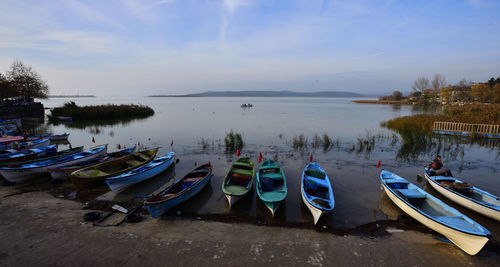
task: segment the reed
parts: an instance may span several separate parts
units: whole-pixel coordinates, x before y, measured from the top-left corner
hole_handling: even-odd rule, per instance
[[[66,103],[61,107],[57,107],[51,110],[51,115],[49,115],[49,119],[54,119],[59,116],[70,117],[75,121],[102,120],[132,119],[133,118],[145,118],[154,115],[154,110],[148,106],[131,104],[126,104],[116,105],[112,104],[84,106],[78,106],[75,102],[71,101]]]
[[[244,143],[242,137],[240,133],[234,133],[232,130],[228,133],[227,133],[224,139],[225,147],[227,153],[232,153],[237,150],[241,150],[244,145]]]
[[[294,137],[292,142],[294,149],[301,148],[307,147],[307,140],[303,134],[301,134],[299,135]]]

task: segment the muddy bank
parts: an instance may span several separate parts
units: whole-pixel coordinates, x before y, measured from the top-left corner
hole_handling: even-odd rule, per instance
[[[50,194],[42,192],[28,192],[3,198],[12,192],[11,188],[0,187],[0,230],[2,241],[0,245],[0,263],[5,266],[22,265],[138,265],[191,265],[195,264],[235,266],[260,265],[309,265],[322,266],[359,264],[377,266],[390,264],[402,266],[415,265],[468,265],[491,266],[498,262],[500,257],[496,251],[487,247],[477,255],[473,257],[467,255],[452,245],[438,240],[431,234],[412,231],[403,231],[392,227],[385,235],[339,235],[307,229],[261,226],[244,223],[230,223],[178,216],[168,216],[160,220],[155,220],[145,217],[145,221],[134,224],[126,223],[116,227],[98,227],[83,221],[82,216],[89,210],[84,210],[79,202],[55,198]]]

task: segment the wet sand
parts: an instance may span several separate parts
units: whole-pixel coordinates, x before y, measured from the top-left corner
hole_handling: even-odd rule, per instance
[[[434,233],[427,231],[402,230],[395,225],[380,225],[378,230],[354,232],[350,234],[334,234],[316,229],[307,229],[295,227],[269,226],[256,225],[244,222],[225,222],[216,219],[184,216],[165,216],[158,221],[144,215],[145,220],[139,223],[125,223],[116,227],[98,227],[84,221],[82,216],[88,211],[80,202],[56,198],[47,192],[39,191],[16,194],[19,190],[14,186],[2,186],[0,190],[0,264],[4,266],[35,265],[76,265],[80,266],[117,265],[182,266],[200,264],[212,266],[284,265],[343,266],[349,265],[378,266],[428,266],[463,266],[467,265],[484,266],[492,266],[498,263],[500,256],[498,251],[488,245],[477,256],[469,256],[451,244],[438,240]]]

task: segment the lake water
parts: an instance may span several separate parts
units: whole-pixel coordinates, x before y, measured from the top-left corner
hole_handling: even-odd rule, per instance
[[[108,193],[102,198],[114,201],[135,198],[136,194],[146,195],[167,182],[173,183],[172,175],[178,179],[197,165],[209,161],[214,165],[214,174],[210,185],[200,195],[180,206],[169,215],[186,214],[197,216],[226,216],[269,224],[312,224],[312,217],[300,198],[300,181],[303,168],[308,162],[310,154],[327,171],[333,185],[336,204],[334,211],[320,220],[319,225],[328,229],[347,229],[381,220],[393,220],[400,212],[387,198],[380,189],[379,169],[375,168],[380,159],[382,168],[395,172],[442,199],[440,195],[424,184],[425,180],[417,178],[417,174],[422,174],[424,165],[430,162],[438,153],[442,155],[445,166],[449,167],[456,176],[496,195],[500,195],[500,149],[496,142],[486,142],[482,144],[455,141],[445,138],[434,138],[431,144],[424,147],[405,147],[398,135],[391,131],[380,127],[380,122],[396,117],[431,111],[412,106],[399,106],[352,103],[350,98],[196,98],[98,97],[72,99],[79,105],[137,103],[147,105],[155,109],[155,115],[149,118],[122,123],[96,126],[92,125],[83,126],[76,124],[44,125],[39,129],[57,134],[70,132],[69,142],[74,146],[83,145],[87,147],[108,142],[110,151],[117,150],[117,145],[130,146],[139,143],[144,147],[160,147],[159,155],[174,150],[180,161],[176,166],[160,176],[138,185],[118,195]],[[225,153],[223,138],[231,130],[242,134],[244,145],[241,154],[251,156],[257,168],[258,154],[278,160],[285,172],[289,187],[287,200],[278,210],[274,220],[254,192],[229,209],[221,189],[222,180],[235,155]],[[500,233],[497,222],[451,204],[494,232]],[[327,149],[311,145],[314,135],[321,136],[326,133],[336,142],[334,146]],[[308,147],[293,148],[293,139],[301,134],[308,139]],[[42,102],[47,107],[56,107],[69,100],[64,98],[53,98]],[[243,103],[252,103],[254,108],[244,109],[239,106]],[[91,142],[92,138],[96,139],[96,144]]]

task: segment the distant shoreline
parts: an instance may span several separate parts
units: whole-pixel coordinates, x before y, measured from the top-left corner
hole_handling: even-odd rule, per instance
[[[48,96],[48,98],[88,98],[97,97],[94,95],[52,95]]]
[[[210,91],[206,92],[193,94],[175,95],[151,95],[148,97],[363,97],[363,95],[356,93],[340,91],[332,91],[310,92],[303,92],[281,91],[216,91]]]
[[[393,100],[354,100],[351,102],[362,104],[399,104],[406,105],[410,105],[412,104],[407,101]]]

